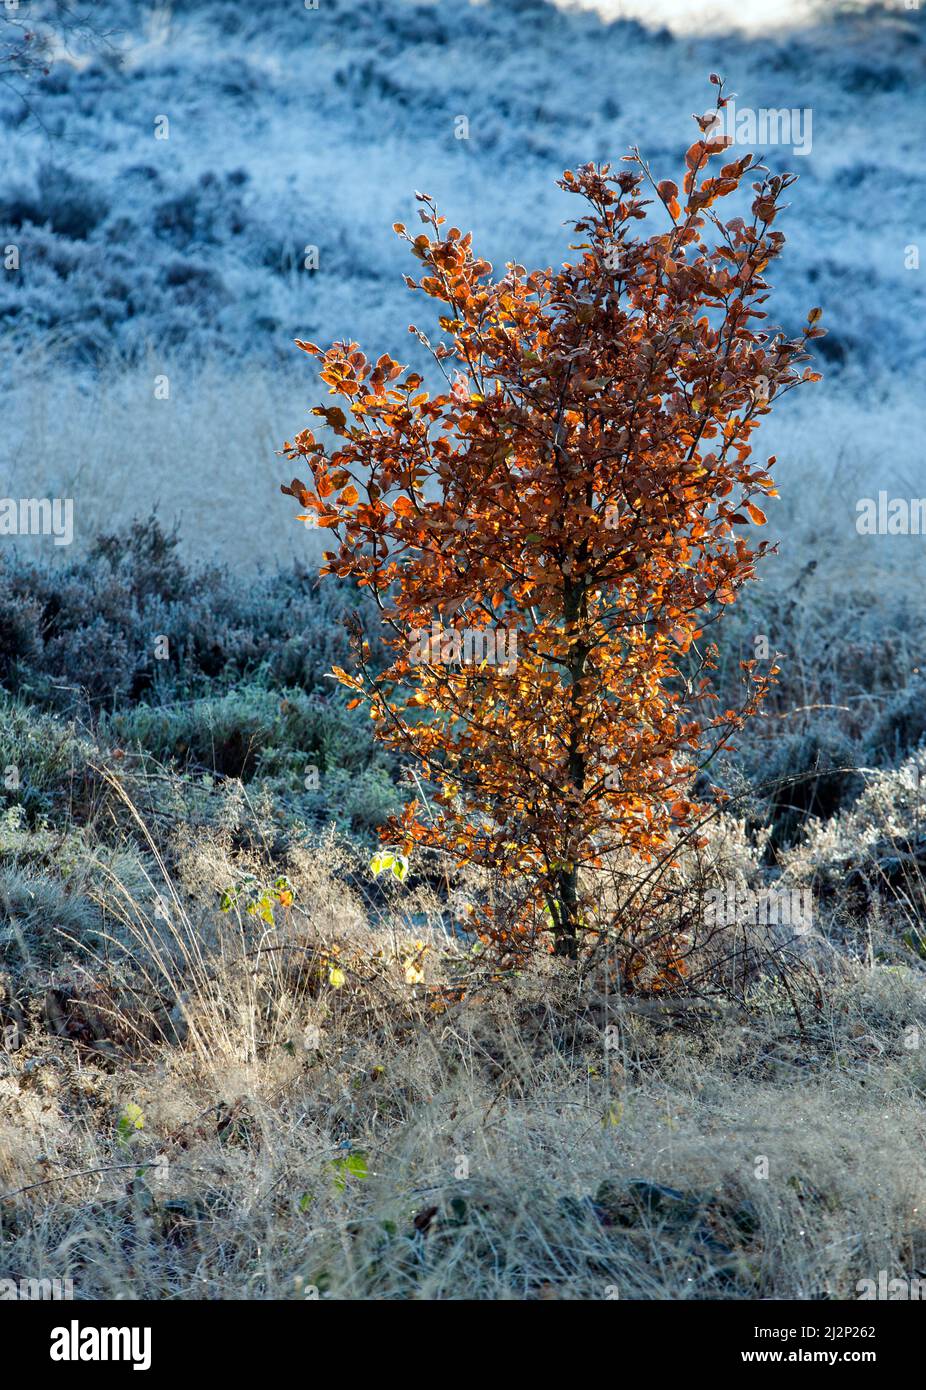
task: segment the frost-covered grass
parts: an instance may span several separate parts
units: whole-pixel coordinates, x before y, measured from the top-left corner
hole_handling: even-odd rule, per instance
[[[675,175],[694,128],[688,115],[710,101],[709,71],[723,71],[742,106],[811,109],[812,152],[769,147],[768,163],[802,175],[782,224],[790,243],[775,270],[771,320],[794,332],[811,304],[823,305],[828,334],[818,345],[825,379],[806,402],[783,401],[760,435],[758,447],[779,454],[786,511],[796,512],[798,544],[837,549],[852,571],[901,552],[903,573],[916,544],[870,542],[864,557],[853,533],[855,500],[896,479],[909,495],[917,488],[916,364],[924,310],[921,272],[903,267],[926,213],[923,154],[916,138],[922,106],[924,53],[922,12],[872,8],[853,14],[807,5],[802,26],[759,34],[686,35],[538,3],[325,3],[316,12],[284,1],[257,6],[189,2],[146,14],[112,0],[104,43],[61,49],[47,79],[0,89],[7,158],[0,180],[0,246],[16,246],[20,268],[0,272],[4,391],[0,408],[0,494],[74,496],[78,545],[101,523],[119,523],[157,503],[164,519],[183,518],[185,544],[244,566],[318,553],[317,540],[296,526],[276,489],[281,475],[273,451],[303,423],[317,390],[310,364],[291,345],[297,335],[326,343],[344,335],[428,367],[408,322],[431,326],[428,305],[401,284],[409,265],[390,223],[414,220],[414,189],[426,189],[495,263],[553,264],[567,255],[566,198],[554,185],[562,169],[589,159],[615,159],[638,143],[660,175]],[[169,121],[169,139],[155,139],[157,117]],[[305,269],[306,248],[315,247],[319,268]]]
[[[261,5],[179,4],[149,13],[115,0],[107,8],[109,47],[60,55],[47,78],[28,89],[28,108],[4,87],[0,106],[9,125],[5,173],[0,185],[0,227],[21,249],[22,270],[3,275],[0,314],[8,327],[58,340],[76,360],[107,361],[111,352],[165,355],[180,346],[281,359],[294,336],[361,336],[375,353],[393,345],[407,314],[400,277],[405,260],[388,227],[414,214],[413,190],[424,187],[456,224],[471,228],[488,258],[546,264],[562,256],[566,199],[553,185],[563,168],[585,160],[615,159],[638,143],[662,175],[674,175],[693,130],[688,114],[710,104],[709,71],[722,69],[742,106],[812,110],[811,153],[773,146],[766,151],[772,168],[792,166],[803,176],[785,226],[793,245],[781,270],[778,311],[792,330],[811,301],[825,305],[832,333],[824,360],[886,370],[908,367],[916,354],[921,278],[904,269],[904,248],[916,238],[924,206],[923,158],[917,135],[923,76],[922,14],[916,11],[846,13],[808,6],[818,23],[759,36],[672,37],[667,31],[558,8],[542,0],[514,4],[385,0],[304,8],[284,0]],[[306,245],[318,248],[319,270],[303,269]],[[169,120],[169,139],[155,139],[158,117]]]
[[[307,421],[310,380],[303,353],[299,362],[275,368],[261,357],[233,368],[216,358],[197,364],[184,360],[109,363],[104,372],[54,365],[42,350],[28,349],[11,365],[3,406],[11,421],[4,444],[3,495],[68,497],[74,499],[74,550],[85,550],[101,527],[118,528],[155,508],[166,527],[181,522],[181,546],[190,560],[212,558],[244,571],[300,562],[314,566],[323,550],[320,533],[294,521],[295,510],[278,491],[288,467],[276,455],[285,437]],[[40,538],[24,537],[16,541],[21,553],[63,562],[66,555]],[[158,382],[167,376],[169,400],[158,394]]]

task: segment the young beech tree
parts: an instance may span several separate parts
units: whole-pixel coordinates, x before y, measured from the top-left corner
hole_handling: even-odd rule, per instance
[[[457,227],[445,228],[430,198],[418,193],[425,231],[414,237],[396,224],[424,271],[407,285],[439,301],[442,337],[430,347],[447,387],[434,396],[387,354],[371,363],[354,343],[298,346],[321,359],[321,378],[344,404],[315,408],[338,440],[328,447],[307,430],[283,447],[286,458],[304,460],[313,480],[282,487],[337,539],[321,573],[354,578],[377,599],[395,660],[385,672],[333,673],[368,705],[381,740],[411,755],[438,792],[386,827],[383,838],[407,852],[418,842],[520,880],[519,911],[484,922],[483,932],[516,952],[541,939],[565,957],[578,955],[584,934],[605,932],[595,874],[618,848],[650,856],[693,821],[693,777],[756,705],[771,676],[744,662],[747,693],[739,711],[710,705],[711,649],[699,645],[705,623],[733,600],[768,544],[751,548],[744,528],[766,522],[755,497],[776,494],[768,467],[752,461],[752,434],[774,398],[815,373],[797,368],[820,313],[814,310],[800,339],[762,330],[766,268],[785,240],[772,226],[794,175],[772,175],[749,154],[706,172],[731,141],[715,135],[717,114],[698,118],[701,134],[688,151],[682,193],[672,181],[656,182],[636,149],[623,172],[590,165],[564,175],[559,186],[582,202],[571,264],[531,273],[512,263],[499,281]],[[750,218],[719,219],[714,207],[737,189],[747,172],[755,176]],[[645,240],[634,233],[651,206],[661,227]]]

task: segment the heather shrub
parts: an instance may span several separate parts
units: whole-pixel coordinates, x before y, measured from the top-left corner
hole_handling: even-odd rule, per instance
[[[865,740],[866,751],[877,762],[896,760],[918,748],[926,732],[926,681],[918,675],[887,700],[868,731]]]
[[[240,235],[248,223],[248,215],[243,204],[240,190],[248,177],[239,171],[220,176],[208,170],[197,181],[157,204],[154,210],[152,224],[155,234],[180,249],[192,244],[214,244],[225,235]]]
[[[867,586],[846,575],[843,557],[834,549],[826,554],[827,563],[821,565],[816,554],[801,564],[804,552],[791,542],[792,563],[768,574],[768,582],[747,595],[725,617],[718,661],[717,683],[731,699],[738,685],[739,661],[756,657],[764,661],[775,660],[780,669],[766,702],[766,714],[814,705],[814,716],[838,722],[853,738],[865,738],[874,716],[905,687],[926,641],[926,623],[921,607],[896,585]]]
[[[347,830],[369,832],[385,821],[400,805],[395,762],[371,742],[363,719],[340,703],[295,689],[270,690],[258,685],[246,685],[222,695],[164,706],[139,705],[101,718],[100,739],[122,751],[138,750],[158,761],[259,785],[261,794],[270,797],[276,807],[310,827],[333,823]],[[194,808],[186,805],[182,813],[185,818]]]
[[[62,947],[61,932],[88,945],[101,938],[101,909],[82,891],[87,868],[94,862],[90,854],[81,860],[77,880],[67,881],[49,865],[40,863],[19,867],[9,862],[7,847],[4,843],[4,862],[0,870],[0,953],[6,969],[18,975],[22,968],[48,967],[60,956]],[[0,828],[0,844],[7,838]]]
[[[812,819],[800,841],[780,853],[783,870],[791,880],[812,886],[823,899],[834,905],[835,919],[854,931],[860,923],[866,932],[885,930],[899,940],[907,931],[915,933],[908,942],[926,960],[926,947],[920,926],[926,907],[926,826],[922,788],[926,756],[921,748],[895,769],[868,770],[863,790],[851,806],[845,807],[828,820]]]
[[[307,793],[308,812],[315,824],[330,823],[342,830],[373,833],[397,812],[402,802],[402,795],[388,771],[383,766],[373,765],[356,773],[343,768],[336,768],[326,777],[313,797]]]
[[[105,218],[109,210],[109,202],[101,189],[94,183],[64,166],[45,161],[38,169],[33,189],[19,188],[0,200],[0,222],[17,229],[25,223],[32,223],[38,226],[47,225],[58,235],[77,240],[85,240]]]
[[[21,591],[17,592],[11,587],[0,588],[0,671],[9,676],[15,668],[30,668],[40,655],[42,650],[40,627],[42,609],[37,597]],[[0,557],[0,575],[5,568]]]
[[[101,719],[100,737],[123,747],[137,746],[158,759],[187,761],[227,776],[245,778],[290,773],[295,786],[302,783],[307,762],[323,773],[338,767],[356,771],[371,763],[373,745],[365,738],[362,718],[339,703],[295,689],[270,690],[260,685],[245,685],[222,695],[157,707],[143,703]],[[385,766],[383,753],[376,751],[376,761]]]
[[[771,822],[770,846],[793,843],[810,817],[827,819],[858,795],[864,783],[859,772],[861,749],[834,721],[819,720],[802,730],[778,735],[751,749],[750,772],[755,791],[754,804],[758,820]]]
[[[75,814],[81,820],[102,797],[100,768],[117,760],[141,805],[156,818],[246,832],[234,805],[243,783],[254,783],[267,826],[278,827],[283,818],[310,828],[332,823],[350,832],[367,835],[398,808],[397,760],[373,743],[367,721],[322,674],[332,664],[353,664],[345,621],[369,622],[369,601],[348,590],[320,592],[315,578],[298,569],[245,583],[223,568],[188,569],[179,559],[176,536],[152,518],[96,540],[86,556],[44,566],[7,553],[0,562],[0,688],[0,805],[18,808],[30,825]],[[156,659],[155,639],[166,638],[167,660]],[[9,791],[3,785],[7,768],[15,771]],[[371,656],[378,652],[378,638],[372,633]]]
[[[309,691],[331,691],[323,674],[333,664],[352,665],[347,622],[359,620],[371,634],[371,659],[377,660],[378,642],[370,602],[355,590],[321,591],[315,578],[302,569],[241,581],[227,569],[209,566],[189,571],[178,558],[176,533],[166,532],[153,516],[117,534],[100,536],[87,555],[51,567],[15,556],[0,558],[0,684],[45,706],[67,712],[113,710],[142,699],[153,705],[227,689],[247,677]],[[157,638],[166,638],[166,659],[156,657]]]
[[[95,751],[92,742],[80,734],[74,725],[21,703],[0,690],[0,814],[15,807],[31,822],[59,810],[66,811],[82,786]]]

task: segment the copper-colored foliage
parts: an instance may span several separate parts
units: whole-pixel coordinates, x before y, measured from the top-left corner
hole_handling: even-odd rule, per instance
[[[816,317],[797,340],[762,331],[766,267],[782,251],[783,234],[769,229],[793,175],[770,176],[747,154],[706,175],[726,141],[698,138],[687,153],[681,205],[677,183],[655,182],[641,156],[630,154],[622,171],[592,164],[564,174],[559,186],[582,202],[570,263],[556,272],[510,265],[499,279],[473,249],[470,235],[445,226],[428,197],[418,194],[424,231],[414,236],[396,224],[421,264],[421,278],[407,282],[440,304],[443,339],[432,348],[447,385],[435,396],[387,354],[372,362],[351,342],[319,352],[322,379],[341,404],[316,408],[337,439],[326,447],[308,430],[284,448],[312,477],[284,487],[332,533],[322,573],[354,578],[374,592],[392,635],[393,663],[384,674],[338,675],[369,708],[382,741],[413,755],[440,791],[430,818],[416,802],[385,833],[396,844],[428,843],[522,881],[526,906],[517,921],[485,925],[507,950],[542,939],[569,956],[596,921],[592,871],[617,847],[652,855],[698,814],[690,798],[694,770],[754,709],[772,674],[745,668],[750,689],[741,710],[716,711],[709,699],[710,649],[701,646],[703,626],[750,579],[767,543],[752,545],[745,527],[766,520],[753,498],[775,494],[769,466],[752,460],[752,435],[773,399],[814,373],[797,369]],[[414,662],[415,637],[436,623],[446,633],[479,632],[516,640],[516,663],[456,661],[453,641]],[[722,221],[712,207],[735,191],[749,170],[757,180],[751,218]],[[645,238],[633,232],[648,210],[661,228]]]

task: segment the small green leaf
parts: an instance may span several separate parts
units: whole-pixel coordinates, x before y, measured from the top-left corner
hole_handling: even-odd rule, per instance
[[[407,876],[409,868],[409,862],[407,856],[398,854],[393,857],[393,861],[391,866],[394,877],[403,883]]]
[[[144,1117],[141,1109],[135,1102],[129,1102],[124,1106],[117,1123],[117,1136],[120,1144],[128,1144],[135,1133],[144,1128]]]
[[[343,1192],[346,1188],[348,1179],[366,1180],[368,1176],[366,1156],[358,1151],[331,1162],[330,1167],[334,1170],[333,1177],[333,1182],[336,1189]]]

